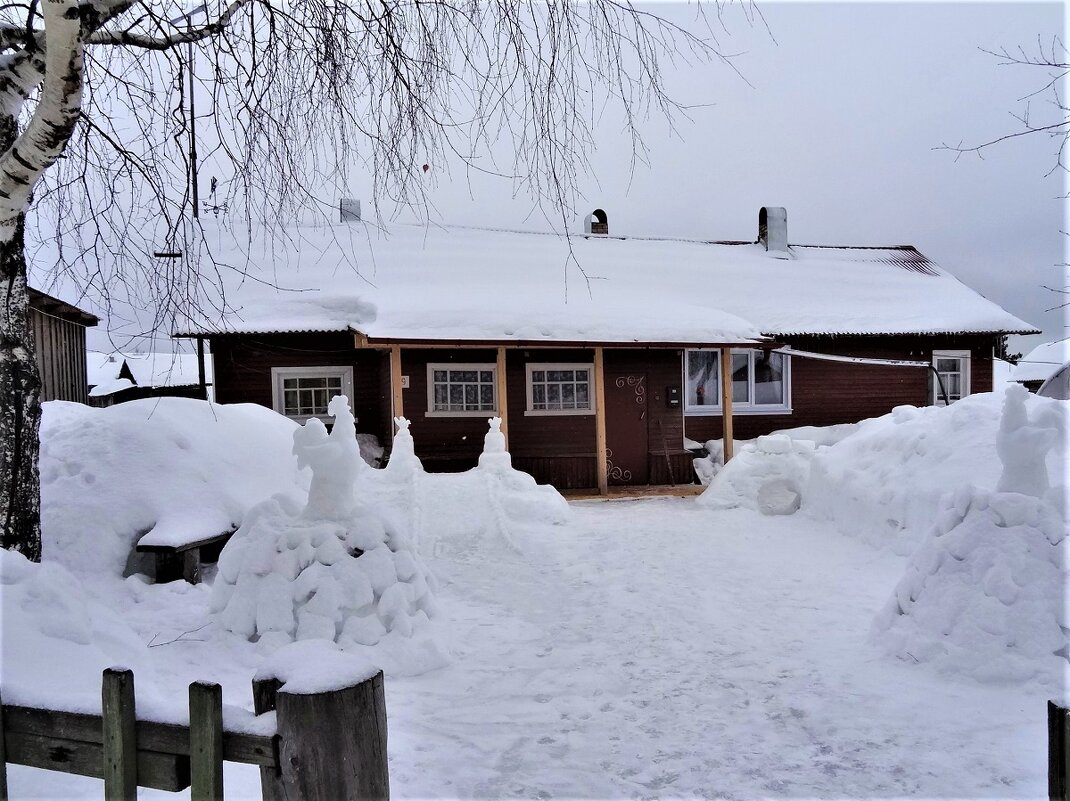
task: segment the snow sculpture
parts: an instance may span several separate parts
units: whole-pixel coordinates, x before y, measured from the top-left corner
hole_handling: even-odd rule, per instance
[[[1008,388],[1005,395],[1003,410],[996,442],[997,452],[1003,465],[1003,471],[997,485],[997,492],[1017,492],[1042,498],[1049,487],[1049,479],[1045,462],[1047,453],[1057,441],[1055,428],[1044,424],[1037,420],[1030,420],[1026,407],[1026,401],[1031,394],[1019,383]]]
[[[390,673],[416,673],[444,663],[443,651],[430,636],[428,621],[434,611],[433,580],[414,552],[401,527],[390,523],[390,511],[357,498],[361,474],[381,474],[367,467],[360,458],[352,416],[345,396],[336,396],[327,408],[336,420],[331,434],[315,417],[294,433],[294,455],[313,471],[308,500],[304,508],[279,495],[253,508],[219,557],[219,573],[213,589],[211,608],[221,626],[270,650],[296,640],[321,639],[334,641],[347,650],[363,651]]]
[[[422,465],[419,459],[415,454],[414,440],[409,430],[410,421],[404,417],[395,417],[394,421],[397,426],[397,430],[393,438],[390,457],[386,467],[386,474],[400,474],[409,475],[415,471],[422,471]]]
[[[328,403],[328,412],[335,420],[332,431],[328,434],[326,427],[319,418],[312,417],[300,428],[294,432],[293,454],[297,457],[299,468],[310,467],[312,474],[305,517],[338,520],[344,519],[351,511],[355,502],[353,486],[358,474],[368,467],[361,457],[355,433],[355,418],[350,410],[347,396],[338,395]]]
[[[1067,528],[1063,510],[1046,498],[1049,481],[1044,455],[1057,442],[1058,416],[1047,422],[1043,408],[1031,420],[1025,405],[1030,393],[1018,384],[1007,389],[995,445],[1003,468],[995,493],[968,485],[944,496],[937,519],[922,546],[910,557],[904,577],[874,624],[873,635],[890,654],[915,661],[934,661],[946,668],[984,680],[1035,680],[1053,686],[1060,683],[1070,655],[1070,614],[1063,604],[1063,589],[1069,578],[1065,563]]]
[[[505,436],[501,431],[502,418],[494,417],[488,420],[489,430],[485,436],[483,451],[480,456],[478,464],[480,468],[498,471],[511,470],[511,455],[507,452]]]

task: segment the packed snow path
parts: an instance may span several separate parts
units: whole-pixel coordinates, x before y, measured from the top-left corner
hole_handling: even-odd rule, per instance
[[[751,798],[770,796],[845,797],[1043,797],[1044,697],[1011,688],[951,683],[927,669],[882,658],[866,640],[870,624],[902,573],[902,560],[825,529],[804,517],[766,518],[749,511],[706,512],[689,500],[662,500],[573,503],[576,521],[549,541],[515,538],[516,549],[480,547],[453,553],[440,542],[437,563],[449,585],[444,609],[458,653],[455,665],[434,674],[389,685],[393,782],[399,797],[638,798],[676,796]]]
[[[529,798],[803,797],[1042,798],[1046,795],[1044,692],[941,678],[932,667],[888,660],[867,640],[870,624],[903,573],[904,558],[863,544],[801,514],[771,518],[747,510],[705,511],[690,498],[574,503],[571,523],[535,532],[513,531],[509,538],[448,535],[420,546],[442,581],[439,621],[454,653],[454,664],[419,677],[387,679],[392,796],[399,798]],[[198,677],[222,681],[228,703],[248,703],[248,681],[260,658],[252,645],[205,631],[205,642],[182,642],[149,651],[161,690],[183,701],[185,684]],[[208,588],[175,585],[139,586],[139,600],[111,598],[144,639],[193,629],[207,620]],[[10,797],[100,798],[100,782],[13,766]],[[227,764],[226,798],[259,799],[259,777],[255,769]],[[142,790],[143,800],[183,797]]]

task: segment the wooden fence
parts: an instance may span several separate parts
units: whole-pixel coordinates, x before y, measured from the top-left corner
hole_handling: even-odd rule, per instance
[[[311,695],[280,692],[277,680],[253,682],[254,709],[257,715],[276,711],[275,733],[268,735],[225,730],[220,685],[199,682],[189,685],[189,726],[136,720],[133,672],[108,668],[103,675],[101,716],[0,704],[0,801],[8,801],[6,765],[10,763],[104,779],[106,801],[136,801],[138,786],[174,791],[190,788],[192,801],[215,801],[223,799],[223,761],[259,765],[264,801],[334,801],[340,797],[360,801],[389,798],[385,697],[382,672],[355,686]]]
[[[1050,801],[1070,801],[1070,710],[1049,701],[1047,705],[1048,715],[1048,784]]]

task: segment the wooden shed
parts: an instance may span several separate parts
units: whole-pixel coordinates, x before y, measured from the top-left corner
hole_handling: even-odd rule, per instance
[[[97,317],[71,304],[29,287],[30,303],[30,323],[35,345],[35,355],[41,379],[41,401],[59,400],[86,403],[88,399],[86,360],[86,328],[96,326],[99,321]]]

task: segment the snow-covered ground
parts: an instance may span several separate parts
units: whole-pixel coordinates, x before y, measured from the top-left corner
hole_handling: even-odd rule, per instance
[[[419,675],[387,675],[392,794],[397,798],[903,797],[1042,798],[1046,792],[1045,699],[1063,695],[1061,672],[980,677],[955,661],[912,659],[886,647],[877,624],[897,597],[897,585],[921,573],[912,560],[924,544],[969,536],[1009,494],[995,466],[1001,398],[958,409],[976,428],[978,470],[967,512],[931,521],[933,530],[883,544],[842,530],[837,520],[807,510],[808,495],[822,498],[828,484],[801,485],[802,508],[792,515],[766,515],[744,502],[726,509],[689,499],[572,502],[563,514],[509,479],[499,453],[466,478],[425,477],[394,489],[361,484],[362,491],[408,497],[416,512],[407,523],[421,560],[436,581],[433,627],[450,660]],[[264,648],[226,630],[210,612],[211,587],[48,575],[5,554],[0,565],[4,606],[2,662],[5,701],[60,696],[71,709],[99,702],[99,668],[109,658],[136,660],[139,708],[154,716],[180,716],[187,683],[204,677],[223,683],[225,703],[250,707],[250,679],[265,657]],[[869,426],[871,447],[816,448],[813,458],[835,467],[841,454],[886,451],[902,466],[880,480],[893,482],[921,469],[916,449],[892,448],[895,430],[915,444],[925,419],[938,431],[956,411],[954,406]],[[99,798],[100,782],[11,766],[11,797]],[[1019,511],[1030,504],[1060,513],[1050,491],[1021,505],[1000,538],[1040,529],[1042,518]],[[227,764],[227,798],[259,798],[257,770]],[[1029,398],[1025,423],[1038,430],[1066,419],[1066,404]],[[82,597],[69,601],[49,593],[58,579],[82,583]],[[859,508],[869,483],[845,472]],[[969,585],[937,571],[928,587]],[[970,483],[969,460],[954,462],[958,485]],[[926,632],[922,616],[917,629],[893,632],[900,641]],[[1024,564],[1066,555],[1062,544]],[[79,625],[55,626],[74,606]],[[915,592],[919,610],[938,596]],[[62,664],[40,667],[63,650]],[[970,637],[956,658],[969,660]],[[464,526],[463,511],[483,513]],[[142,798],[175,798],[144,790]]]

